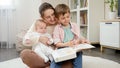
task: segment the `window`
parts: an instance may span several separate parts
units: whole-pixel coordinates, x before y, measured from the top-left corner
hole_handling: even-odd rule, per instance
[[[14,18],[15,15],[14,14],[14,9],[13,0],[0,0],[0,42],[1,48],[4,44],[2,43],[6,43],[7,48],[11,47],[12,45],[13,43],[14,45],[14,41],[10,39],[13,39],[15,34],[14,33],[13,31],[16,31],[13,29],[14,21],[15,16]]]

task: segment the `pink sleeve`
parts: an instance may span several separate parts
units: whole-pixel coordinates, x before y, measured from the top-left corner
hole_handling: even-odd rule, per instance
[[[75,23],[71,23],[71,24],[73,28],[72,27],[74,34],[75,32],[76,38],[80,38],[80,30],[79,26]]]
[[[61,42],[60,39],[60,37],[59,32],[60,34],[59,30],[59,26],[57,24],[55,28],[54,27],[53,36],[54,42],[55,44],[59,42]]]
[[[85,38],[81,35],[80,31],[80,27],[75,23],[74,24],[75,31],[78,36],[78,38],[83,39]]]

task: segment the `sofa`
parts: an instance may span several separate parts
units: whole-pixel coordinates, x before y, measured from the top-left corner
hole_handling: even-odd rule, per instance
[[[22,41],[24,36],[26,33],[28,29],[22,29],[16,36],[16,49],[19,53],[20,52],[25,49],[31,49],[33,47],[29,46],[24,46]]]

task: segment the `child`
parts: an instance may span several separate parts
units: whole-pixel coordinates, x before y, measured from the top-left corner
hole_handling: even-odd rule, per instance
[[[55,45],[59,48],[57,49],[65,47],[74,46],[77,44],[81,44],[80,43],[82,39],[82,43],[84,40],[84,43],[88,43],[88,41],[84,38],[81,36],[80,38],[80,30],[78,26],[77,27],[76,23],[71,23],[70,20],[70,10],[68,6],[64,4],[60,4],[55,7],[56,17],[58,19],[58,23],[60,24],[56,25],[56,26],[53,33],[53,37],[55,42],[54,41]],[[76,58],[71,60],[73,64],[74,68],[82,68],[82,52],[78,52],[77,55],[77,57]],[[61,68],[62,62],[56,63],[53,61],[50,66],[50,68]]]
[[[29,37],[26,39],[26,43],[29,44],[31,44],[34,40],[35,37],[39,37],[37,38],[43,37],[47,37],[48,39],[47,43],[45,44],[42,43],[38,41],[38,43],[33,45],[32,50],[33,48],[33,52],[34,51],[40,56],[44,59],[45,62],[47,62],[50,60],[51,62],[53,60],[51,54],[53,51],[53,49],[49,46],[53,44],[53,40],[51,36],[51,35],[46,32],[46,23],[42,20],[38,20],[35,24],[35,32],[33,32],[29,33]]]

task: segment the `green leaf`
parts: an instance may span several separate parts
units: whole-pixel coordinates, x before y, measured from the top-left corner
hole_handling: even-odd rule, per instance
[[[118,0],[105,0],[105,2],[107,5],[108,3],[111,11],[112,12],[113,12],[115,7],[116,10],[118,10]]]

